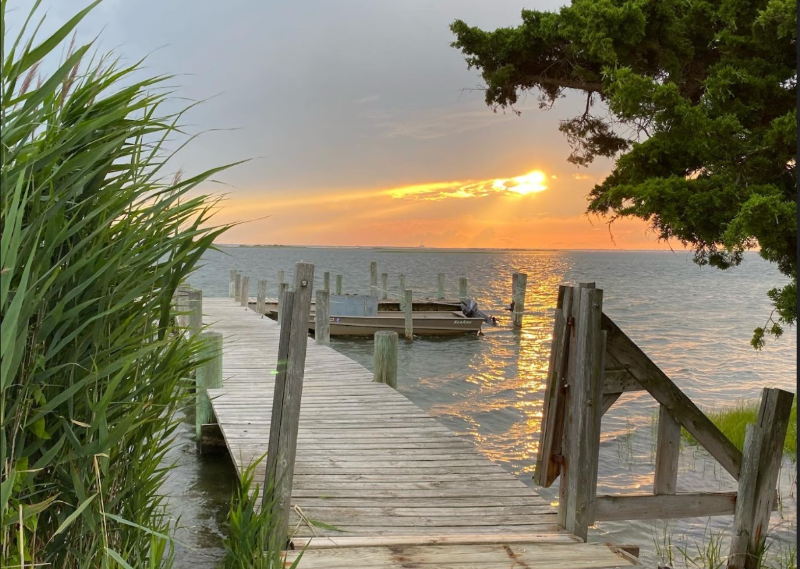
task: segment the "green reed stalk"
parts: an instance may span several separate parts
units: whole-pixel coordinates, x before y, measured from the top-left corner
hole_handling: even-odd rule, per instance
[[[170,524],[159,492],[167,471],[163,460],[176,426],[175,410],[186,403],[188,379],[198,365],[199,339],[186,337],[174,324],[172,298],[177,286],[192,273],[198,260],[225,228],[206,227],[215,200],[189,192],[221,168],[182,180],[165,174],[168,157],[163,148],[168,136],[177,136],[179,116],[162,113],[164,77],[142,78],[138,64],[125,67],[107,57],[90,56],[91,45],[71,46],[62,62],[51,61],[93,3],[45,40],[36,44],[29,20],[17,38],[7,38],[3,23],[0,106],[2,113],[2,219],[0,301],[2,308],[1,383],[2,465],[2,538],[0,561],[3,567],[37,564],[55,568],[158,567],[171,564]],[[44,59],[52,71],[43,75],[37,70]],[[2,0],[3,22],[7,3]]]
[[[227,535],[224,541],[225,557],[221,569],[294,569],[300,561],[302,554],[287,568],[284,563],[281,554],[284,544],[274,542],[277,538],[272,531],[276,524],[272,507],[262,507],[262,487],[254,481],[257,466],[264,460],[265,455],[243,470],[238,486],[233,493],[227,521]],[[271,497],[273,484],[270,480],[265,494]]]

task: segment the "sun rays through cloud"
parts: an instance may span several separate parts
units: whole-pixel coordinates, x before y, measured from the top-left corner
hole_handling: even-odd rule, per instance
[[[514,196],[525,196],[547,190],[545,183],[547,177],[542,171],[534,170],[526,174],[510,178],[500,178],[477,181],[465,181],[441,182],[413,185],[392,189],[387,192],[392,198],[431,201],[436,201],[450,199],[459,199],[480,198],[495,194],[504,194]]]

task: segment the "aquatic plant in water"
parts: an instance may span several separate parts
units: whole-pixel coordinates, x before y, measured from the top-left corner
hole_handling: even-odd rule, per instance
[[[176,427],[175,412],[186,402],[187,380],[198,364],[199,338],[186,336],[175,326],[172,299],[177,286],[191,274],[199,259],[225,227],[207,227],[214,199],[189,193],[220,168],[186,178],[167,174],[166,137],[178,136],[181,113],[166,114],[162,107],[169,94],[163,87],[166,77],[141,77],[139,62],[125,67],[117,59],[92,53],[92,44],[75,46],[75,37],[60,62],[56,53],[95,4],[85,8],[45,40],[37,41],[36,4],[17,37],[6,37],[6,1],[2,0],[2,116],[2,267],[0,294],[2,309],[2,545],[0,559],[4,567],[39,564],[55,568],[102,567],[159,567],[171,564],[170,522],[159,491],[167,471],[163,459]]]

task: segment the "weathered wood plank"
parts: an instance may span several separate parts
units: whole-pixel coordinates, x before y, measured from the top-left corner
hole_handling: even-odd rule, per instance
[[[413,545],[395,544],[390,547],[359,547],[308,549],[302,555],[299,565],[300,569],[324,568],[329,569],[345,569],[399,567],[435,567],[441,569],[457,568],[506,569],[510,566],[517,567],[538,567],[544,569],[596,569],[632,566],[635,562],[604,544],[557,544],[537,542],[502,542],[493,544],[465,544]],[[286,552],[286,563],[300,557],[300,552]]]
[[[263,507],[271,507],[277,520],[274,532],[276,539],[273,543],[282,543],[288,537],[288,522],[298,436],[299,419],[308,339],[308,324],[310,312],[314,268],[312,264],[299,262],[295,267],[293,291],[284,295],[286,325],[282,327],[282,332],[288,332],[288,340],[281,339],[281,343],[286,342],[286,359],[279,358],[278,377],[283,376],[284,384],[281,388],[277,379],[274,400],[266,478],[264,488],[274,488],[274,492],[264,491]]]
[[[662,405],[659,409],[657,443],[655,463],[654,486],[654,493],[658,495],[665,494],[672,494],[676,492],[678,469],[678,463],[680,452],[681,430],[680,424],[672,415],[667,408]]]
[[[768,531],[770,513],[776,505],[776,487],[782,460],[784,443],[794,395],[784,390],[765,388],[762,392],[761,402],[757,422],[761,437],[760,443],[759,466],[756,488],[751,537],[748,552],[752,554],[763,549]],[[746,558],[745,567],[756,567],[755,558],[751,555]]]
[[[721,492],[717,493],[679,493],[668,495],[661,495],[643,494],[618,496],[598,495],[595,502],[594,521],[650,519],[662,519],[733,514],[736,500],[736,492]]]
[[[380,536],[359,536],[355,537],[343,536],[337,536],[335,540],[324,536],[312,538],[296,538],[292,540],[296,549],[346,548],[357,547],[414,545],[439,545],[454,544],[461,545],[484,544],[495,544],[498,538],[493,535],[477,534],[442,535],[428,537],[400,535],[388,537]],[[570,544],[579,543],[578,539],[565,532],[563,533],[524,534],[503,536],[503,543],[563,543]]]
[[[565,528],[577,537],[587,540],[588,527],[592,522],[592,513],[596,489],[599,455],[600,423],[602,407],[602,358],[605,351],[604,334],[601,328],[603,290],[594,288],[580,288],[580,308],[576,326],[575,372],[570,379],[571,408],[569,413],[570,451],[565,458],[570,468],[570,475],[566,481],[568,497]]]
[[[738,487],[737,498],[735,506],[734,520],[728,564],[728,569],[745,569],[753,531],[757,485],[760,462],[762,436],[761,428],[756,424],[747,424],[743,450],[743,462]]]

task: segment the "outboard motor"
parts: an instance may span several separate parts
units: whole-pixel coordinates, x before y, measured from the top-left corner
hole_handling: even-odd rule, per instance
[[[469,318],[482,318],[488,324],[496,325],[496,319],[479,310],[476,300],[470,299],[466,299],[461,301],[461,310],[464,315]]]

